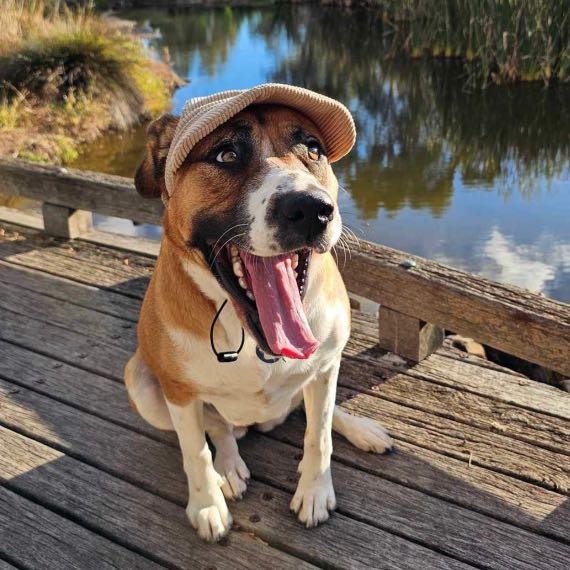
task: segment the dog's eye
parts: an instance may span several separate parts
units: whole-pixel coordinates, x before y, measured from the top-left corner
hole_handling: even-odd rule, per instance
[[[307,145],[308,149],[308,155],[311,160],[316,161],[320,160],[321,157],[323,153],[322,149],[318,143],[314,142],[311,142]]]
[[[233,163],[238,161],[238,155],[235,151],[226,149],[219,152],[216,156],[216,161],[220,163]]]

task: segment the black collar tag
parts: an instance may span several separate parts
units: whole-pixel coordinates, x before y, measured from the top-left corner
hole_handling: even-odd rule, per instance
[[[277,362],[282,359],[280,358],[282,357],[270,357],[266,356],[264,352],[258,347],[260,346],[256,346],[256,354],[259,359],[263,362],[268,364],[272,364]]]

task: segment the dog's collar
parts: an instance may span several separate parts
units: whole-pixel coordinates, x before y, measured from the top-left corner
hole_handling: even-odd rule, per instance
[[[265,355],[265,353],[258,347],[260,346],[256,346],[256,354],[259,359],[263,362],[269,364],[273,364],[279,361],[283,357],[272,357]]]
[[[218,362],[223,363],[233,362],[237,361],[239,354],[243,348],[245,341],[245,335],[243,327],[242,330],[242,334],[240,346],[236,351],[217,352],[214,341],[214,327],[221,313],[228,301],[226,299],[217,311],[212,323],[210,330],[210,342],[212,350],[217,358]],[[273,364],[279,361],[283,357],[272,357],[268,356],[256,345],[256,355],[261,361],[267,364]]]

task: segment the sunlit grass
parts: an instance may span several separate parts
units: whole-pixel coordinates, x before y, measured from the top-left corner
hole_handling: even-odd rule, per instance
[[[53,159],[64,163],[75,156],[71,143],[63,142],[64,138],[74,140],[76,134],[81,134],[82,124],[91,135],[111,128],[122,130],[164,111],[169,105],[169,86],[150,61],[140,41],[115,21],[106,19],[85,7],[71,8],[65,2],[42,0],[3,0],[0,16],[0,128],[5,129],[29,125],[41,116],[52,140],[46,148],[62,148]],[[20,156],[39,160],[43,155],[29,148],[24,141]],[[23,109],[22,99],[28,107]],[[37,112],[31,114],[30,107]]]

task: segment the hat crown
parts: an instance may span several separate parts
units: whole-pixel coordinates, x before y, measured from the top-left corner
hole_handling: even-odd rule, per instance
[[[225,91],[206,96],[192,98],[186,102],[182,112],[167,156],[165,174],[166,189],[170,197],[174,189],[174,176],[194,146],[218,127],[252,104],[271,103],[286,106],[303,113],[315,123],[324,137],[330,162],[335,162],[350,152],[355,142],[356,132],[353,119],[347,108],[340,102],[304,88],[282,84],[269,83],[256,86],[250,89]]]

